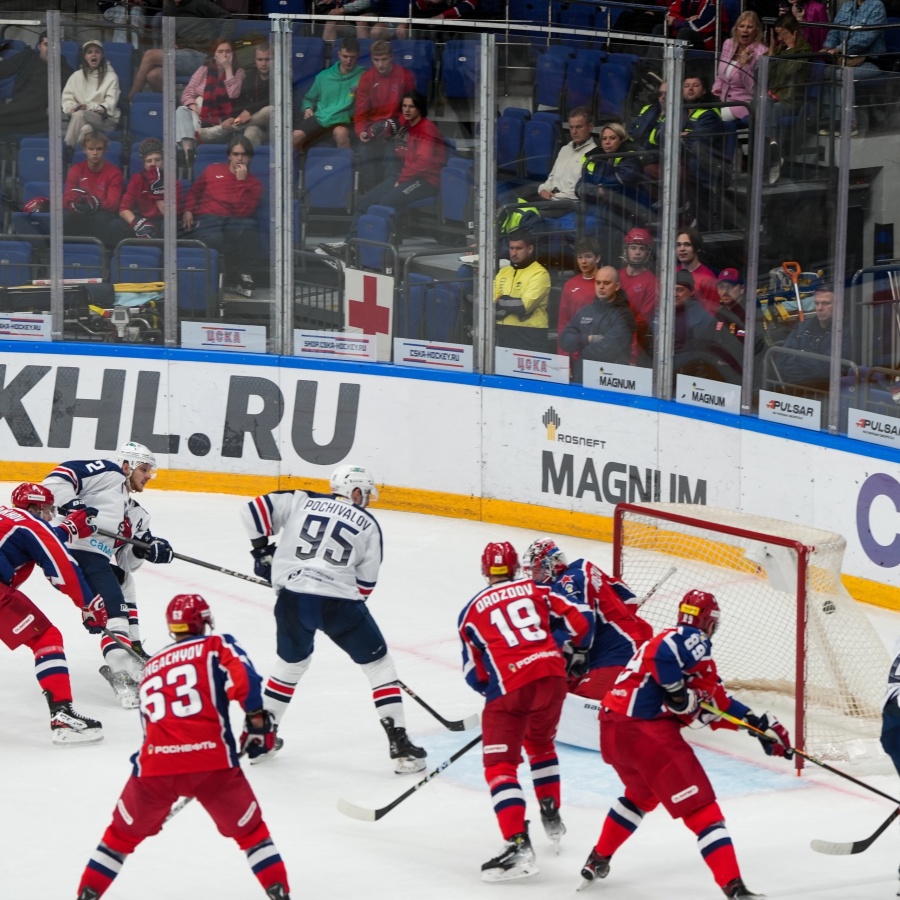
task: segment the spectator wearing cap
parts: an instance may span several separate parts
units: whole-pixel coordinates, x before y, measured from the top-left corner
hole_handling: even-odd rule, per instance
[[[595,293],[595,275],[601,263],[601,251],[597,239],[585,238],[577,241],[574,250],[579,273],[565,282],[561,295],[557,321],[557,341],[558,353],[568,355],[562,347],[561,339],[563,331],[578,310],[594,301]]]
[[[145,138],[138,148],[144,168],[131,176],[119,206],[118,237],[161,238],[165,212],[163,166],[163,149],[161,141],[155,138]],[[181,208],[182,198],[180,184],[176,181],[177,208]]]
[[[712,324],[712,317],[695,297],[695,281],[690,271],[684,269],[677,271],[675,289],[674,342],[674,353],[673,370],[676,374],[680,372],[694,372],[696,364],[706,350],[706,337]]]
[[[61,99],[62,112],[69,119],[65,139],[67,146],[73,149],[86,133],[92,131],[112,132],[118,125],[120,116],[118,106],[120,91],[119,78],[105,58],[102,43],[93,39],[85,42],[82,47],[80,68],[71,75],[64,86]]]
[[[654,242],[651,233],[643,228],[634,228],[625,235],[623,243],[623,257],[625,265],[619,272],[619,282],[627,297],[636,323],[636,341],[633,362],[637,361],[640,349],[645,347],[646,339],[655,315],[658,299],[658,282],[656,276],[650,267]]]
[[[115,225],[118,215],[123,189],[123,177],[120,169],[105,159],[108,142],[107,136],[101,132],[87,132],[80,141],[87,158],[70,166],[67,174],[63,198],[63,230],[66,235],[95,237],[111,248],[117,241]]]
[[[740,383],[743,370],[743,354],[746,315],[744,282],[738,269],[728,267],[719,274],[717,286],[720,300],[719,308],[715,313],[707,338],[707,342],[721,380],[733,383]],[[764,349],[764,341],[761,335],[756,338],[756,352],[761,353]]]
[[[710,315],[714,315],[719,308],[719,297],[717,287],[717,280],[714,272],[700,261],[699,254],[703,248],[703,238],[699,231],[691,226],[680,230],[676,239],[676,257],[678,261],[677,270],[686,270],[692,274],[694,291],[696,297]]]

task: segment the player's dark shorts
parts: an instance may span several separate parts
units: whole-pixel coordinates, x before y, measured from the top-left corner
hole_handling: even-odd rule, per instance
[[[290,591],[282,588],[275,605],[277,632],[277,655],[287,662],[301,662],[313,653],[315,632],[322,631],[357,664],[376,662],[387,653],[386,642],[365,602]]]
[[[517,764],[521,761],[521,750],[524,745],[529,753],[540,752],[552,748],[567,690],[565,677],[549,676],[532,681],[487,703],[482,714],[483,748],[483,760],[485,766],[506,762]]]
[[[881,745],[892,761],[899,774],[900,772],[900,708],[896,703],[890,702],[885,705],[882,718]]]
[[[262,822],[262,814],[256,798],[242,770],[235,767],[203,772],[138,777],[132,774],[117,802],[113,815],[112,828],[119,840],[136,847],[140,842],[160,831],[175,801],[182,797],[193,797],[205,808],[223,836],[233,838],[241,845],[242,838],[253,834]]]
[[[92,590],[103,598],[108,617],[113,618],[127,616],[127,605],[119,581],[114,572],[109,559],[103,554],[79,550],[69,550],[70,554],[80,566],[85,579]]]
[[[683,738],[681,724],[673,718],[666,717],[650,720],[637,719],[603,709],[600,713],[600,747],[603,760],[615,768],[630,797],[642,810],[649,811],[661,802],[673,818],[683,818],[715,801],[715,793],[703,768],[690,745]]]

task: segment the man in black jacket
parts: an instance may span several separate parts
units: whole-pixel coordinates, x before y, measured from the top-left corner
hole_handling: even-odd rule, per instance
[[[35,50],[26,50],[10,55],[5,51],[0,52],[0,79],[14,77],[12,98],[7,104],[0,103],[0,127],[5,133],[30,134],[46,134],[49,130],[48,105],[48,39],[46,33],[41,33]],[[61,88],[72,73],[72,69],[65,60],[61,59]]]
[[[595,297],[592,303],[579,309],[567,324],[560,337],[560,344],[563,350],[572,354],[573,381],[582,382],[583,360],[623,364],[629,364],[631,356],[636,328],[635,320],[625,293],[620,287],[617,270],[611,266],[599,268],[595,275]]]
[[[235,118],[235,126],[244,128],[244,135],[256,148],[269,140],[269,122],[272,110],[270,94],[270,76],[272,53],[269,43],[261,43],[255,47],[255,69],[247,70],[235,108],[240,111]]]

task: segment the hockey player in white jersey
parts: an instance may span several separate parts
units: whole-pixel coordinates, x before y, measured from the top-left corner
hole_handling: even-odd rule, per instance
[[[157,459],[145,445],[130,441],[122,446],[112,459],[78,460],[61,463],[44,480],[43,485],[52,492],[60,514],[64,515],[74,509],[89,507],[96,509],[95,523],[100,530],[145,541],[146,548],[122,547],[113,539],[97,534],[72,542],[69,551],[79,564],[90,587],[103,597],[109,617],[108,628],[118,641],[106,636],[100,641],[105,663],[100,672],[110,683],[117,698],[124,708],[137,708],[139,704],[134,659],[120,644],[131,647],[140,655],[144,655],[140,643],[134,648],[129,626],[128,604],[122,590],[122,571],[131,571],[143,561],[167,563],[173,560],[173,551],[168,542],[149,533],[149,517],[128,514],[131,492],[140,493],[155,473]]]
[[[395,667],[382,635],[365,602],[374,589],[382,559],[382,532],[366,506],[379,496],[371,473],[365,468],[345,464],[331,476],[331,494],[297,491],[277,491],[255,498],[242,509],[241,516],[252,542],[255,573],[271,583],[276,592],[277,661],[265,685],[264,706],[280,721],[300,679],[310,664],[316,631],[322,631],[363,669],[371,685],[376,711],[387,734],[397,774],[421,772],[425,767],[426,751],[412,743],[406,732],[403,705]],[[268,541],[282,531],[280,546]]]

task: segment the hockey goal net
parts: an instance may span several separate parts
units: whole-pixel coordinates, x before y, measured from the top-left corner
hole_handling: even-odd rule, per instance
[[[614,528],[614,570],[640,598],[662,581],[640,612],[658,630],[675,624],[678,599],[694,587],[712,592],[721,604],[722,620],[713,642],[714,656],[722,680],[740,699],[761,711],[770,707],[790,728],[795,745],[820,759],[859,761],[880,758],[879,736],[884,688],[890,663],[886,649],[864,613],[842,585],[841,570],[846,541],[838,534],[779,520],[732,511],[684,504],[618,504]]]

